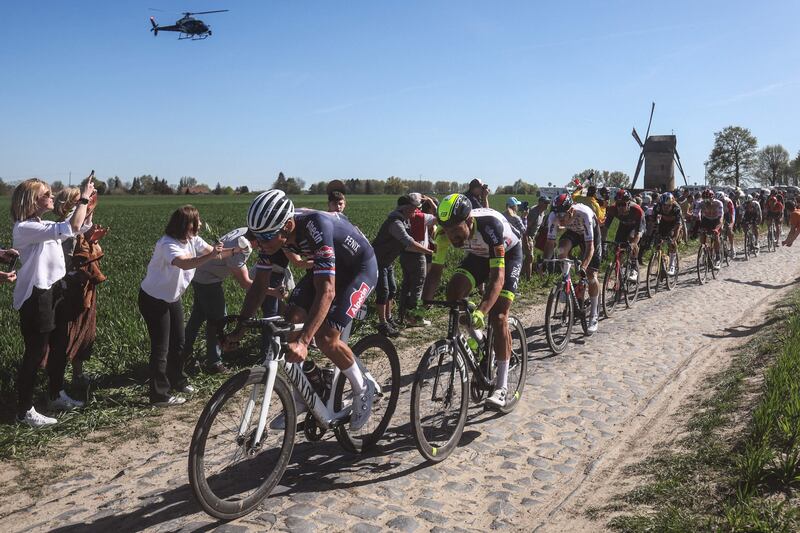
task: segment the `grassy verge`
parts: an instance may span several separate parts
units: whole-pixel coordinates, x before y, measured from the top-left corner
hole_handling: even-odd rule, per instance
[[[757,339],[744,346],[734,357],[731,366],[709,380],[711,394],[700,400],[695,398],[689,407],[693,412],[682,437],[676,442],[665,443],[656,455],[629,468],[627,474],[643,477],[642,483],[606,507],[589,511],[596,517],[613,512],[609,527],[622,531],[688,531],[711,530],[736,531],[800,531],[800,503],[795,492],[800,483],[800,324],[800,291],[795,291],[767,320]]]

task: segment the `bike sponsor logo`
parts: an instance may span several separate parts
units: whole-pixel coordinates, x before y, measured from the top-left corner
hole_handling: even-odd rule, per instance
[[[487,227],[486,229],[486,233],[489,237],[492,243],[494,243],[501,242],[496,233],[492,227]]]
[[[320,244],[322,241],[322,234],[320,230],[316,226],[313,221],[308,221],[306,227],[309,234],[312,239],[316,244]]]
[[[351,236],[349,235],[345,237],[344,244],[347,249],[354,255],[359,251],[360,247],[359,243]]]
[[[365,302],[370,291],[370,287],[366,283],[362,282],[361,286],[350,295],[350,307],[346,313],[350,318],[355,318],[359,310]]]
[[[316,258],[325,259],[334,258],[334,251],[333,247],[329,246],[322,246],[316,251],[315,256]]]

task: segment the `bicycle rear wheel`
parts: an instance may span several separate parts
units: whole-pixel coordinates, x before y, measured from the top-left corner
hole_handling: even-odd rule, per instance
[[[728,246],[727,236],[725,235],[720,237],[721,239],[721,246],[722,260],[726,267],[730,265],[729,256],[730,250]]]
[[[457,446],[463,432],[469,405],[469,376],[464,360],[448,340],[442,339],[430,346],[421,359],[415,373],[411,396],[411,420],[415,445],[423,457],[432,462],[439,462],[445,459]]]
[[[676,285],[678,280],[680,269],[680,264],[679,255],[676,250],[674,257],[674,271],[670,276],[669,269],[669,264],[673,259],[671,255],[667,263],[667,269],[665,274],[666,278],[667,289],[671,291]]]
[[[269,417],[260,442],[254,442],[268,372],[263,366],[239,372],[223,384],[207,403],[196,425],[190,446],[188,471],[190,484],[196,499],[208,514],[222,520],[231,520],[245,515],[256,509],[280,480],[289,462],[293,448],[296,429],[296,418],[294,402],[289,387],[281,375],[276,376],[273,393],[269,399]],[[285,415],[284,429],[269,429],[269,422],[281,414]]]
[[[352,453],[362,453],[370,449],[384,434],[390,422],[396,407],[399,395],[401,374],[399,359],[393,343],[382,335],[374,334],[360,339],[352,349],[366,378],[371,380],[377,385],[370,418],[362,428],[351,432],[349,422],[336,427],[334,431],[337,440],[344,449]],[[335,386],[334,409],[339,412],[346,406],[352,404],[352,391],[348,380],[342,372]]]
[[[662,252],[660,249],[655,251],[651,256],[647,266],[646,289],[647,295],[651,298],[657,294],[661,275],[661,258]]]
[[[744,257],[745,261],[749,260],[751,252],[751,233],[749,229],[745,229],[744,234]]]
[[[615,261],[613,261],[607,266],[603,281],[602,290],[602,301],[603,311],[606,318],[610,318],[614,311],[618,302],[622,299],[621,283],[616,271]]]
[[[639,280],[640,274],[638,264],[634,258],[632,262],[630,259],[630,251],[626,256],[624,269],[622,269],[622,280],[624,288],[624,296],[626,307],[630,308],[636,301],[638,297],[640,286]],[[631,279],[631,273],[635,273],[634,279]]]
[[[509,362],[508,377],[508,390],[505,406],[499,410],[503,413],[509,413],[514,410],[522,396],[523,391],[527,377],[527,367],[528,361],[527,344],[528,344],[525,330],[520,320],[514,316],[509,316],[508,324],[511,335],[511,354]]]
[[[559,283],[551,289],[546,306],[545,328],[546,338],[550,349],[557,354],[562,353],[565,349],[570,339],[573,323],[573,314],[572,297],[567,293],[563,283]]]
[[[775,245],[775,239],[774,226],[772,222],[770,222],[768,231],[767,242],[767,252],[771,252],[775,251],[776,246]]]
[[[707,282],[708,278],[709,265],[708,263],[706,249],[707,251],[706,245],[701,245],[698,249],[696,262],[697,268],[698,281],[701,285]]]

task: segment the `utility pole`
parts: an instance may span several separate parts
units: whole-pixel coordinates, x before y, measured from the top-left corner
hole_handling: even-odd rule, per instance
[[[71,170],[69,173],[69,185],[67,185],[71,187]]]

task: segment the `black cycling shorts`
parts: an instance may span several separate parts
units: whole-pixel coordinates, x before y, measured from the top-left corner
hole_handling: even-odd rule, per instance
[[[579,246],[583,255],[586,244],[582,235],[570,230],[566,230],[559,239],[559,247],[562,247],[563,243],[568,241],[570,244],[570,249]],[[602,247],[600,244],[600,240],[599,229],[596,227],[594,231],[594,252],[589,264],[589,269],[599,270],[602,258]]]
[[[700,230],[704,230],[708,232],[715,231],[718,226],[720,226],[721,218],[711,219],[706,218],[702,218],[700,222]]]
[[[661,238],[671,238],[674,231],[677,226],[679,226],[680,218],[670,222],[663,221],[659,223],[658,228],[658,233]]]
[[[335,295],[326,318],[327,324],[342,332],[350,324],[366,301],[369,295],[375,287],[378,276],[377,262],[374,256],[362,263],[361,268],[351,273],[341,273],[335,276]],[[289,299],[289,304],[298,306],[309,313],[314,302],[316,290],[314,284],[314,273],[309,270],[305,276],[297,283]]]
[[[501,291],[500,296],[513,301],[517,292],[523,259],[522,245],[520,243],[505,252],[504,261],[504,283]],[[483,257],[468,253],[464,258],[456,271],[457,274],[463,275],[469,279],[473,288],[484,283],[488,278],[490,271],[489,258]]]
[[[629,242],[632,239],[637,235],[641,233],[641,226],[637,224],[619,224],[616,232],[614,241],[617,243]]]

